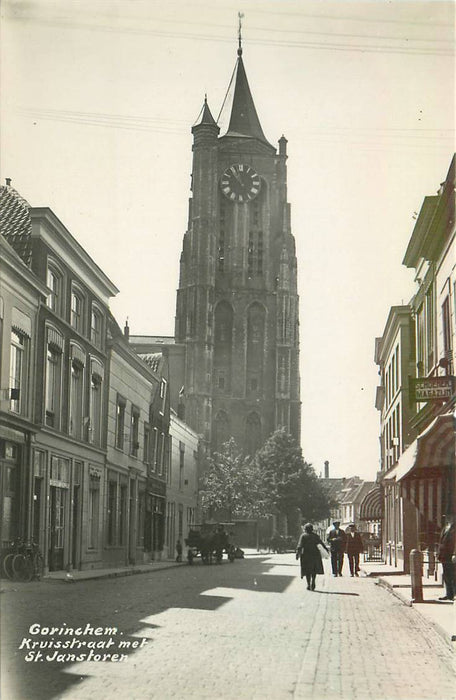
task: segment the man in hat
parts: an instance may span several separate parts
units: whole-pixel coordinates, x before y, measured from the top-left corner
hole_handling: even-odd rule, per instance
[[[340,521],[334,521],[333,526],[328,535],[327,539],[330,547],[331,557],[332,572],[334,576],[342,576],[342,572],[345,548],[346,544],[346,534],[340,527]]]
[[[360,553],[364,550],[363,542],[360,533],[358,532],[354,523],[349,523],[348,530],[346,533],[346,552],[348,557],[351,577],[355,576],[358,577],[360,569],[359,564]]]
[[[443,578],[446,590],[446,595],[438,599],[440,600],[447,601],[453,601],[456,592],[455,571],[456,568],[455,557],[456,548],[455,543],[455,527],[453,514],[445,516],[445,524],[442,530],[439,544],[438,557],[443,569]]]

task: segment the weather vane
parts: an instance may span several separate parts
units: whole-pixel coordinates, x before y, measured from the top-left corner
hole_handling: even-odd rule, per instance
[[[242,28],[242,18],[244,17],[244,13],[238,12],[239,25],[238,30],[238,39],[239,43],[238,54],[240,57],[242,54],[242,34],[241,36]]]

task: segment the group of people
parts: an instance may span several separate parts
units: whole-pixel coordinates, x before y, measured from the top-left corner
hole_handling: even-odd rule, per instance
[[[313,526],[310,522],[303,526],[303,530],[297,545],[296,558],[300,559],[301,571],[301,578],[306,577],[308,590],[315,590],[316,575],[324,573],[322,558],[322,552],[331,557],[332,572],[334,576],[342,576],[345,552],[348,558],[351,576],[359,576],[359,560],[360,554],[363,550],[363,544],[361,536],[353,522],[349,526],[347,532],[340,528],[340,522],[336,520],[327,534],[327,543],[329,548],[313,530]]]
[[[296,559],[300,559],[301,573],[301,578],[306,577],[308,590],[315,590],[316,574],[324,574],[322,556],[330,556],[333,576],[341,576],[344,562],[344,554],[347,554],[351,576],[359,577],[359,557],[364,548],[361,535],[357,530],[355,524],[351,522],[346,532],[341,528],[339,521],[335,521],[327,533],[327,542],[329,549],[313,530],[313,525],[309,523],[303,526],[303,531],[298,542],[296,552]],[[438,599],[444,601],[453,601],[456,594],[456,532],[455,521],[453,515],[446,515],[440,539],[438,553],[438,559],[442,565],[443,575],[446,590],[445,595]]]

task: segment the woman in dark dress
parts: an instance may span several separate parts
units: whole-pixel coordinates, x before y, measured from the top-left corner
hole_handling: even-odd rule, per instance
[[[327,551],[329,550],[315,532],[314,534],[312,524],[307,523],[304,527],[297,546],[296,555],[296,559],[300,558],[301,574],[301,578],[306,577],[308,590],[315,590],[315,583],[316,575],[324,573],[321,555],[318,546],[319,544]]]

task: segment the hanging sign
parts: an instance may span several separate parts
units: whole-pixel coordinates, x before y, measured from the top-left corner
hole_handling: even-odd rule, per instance
[[[418,378],[410,378],[410,399],[416,402],[439,401],[444,401],[452,397],[454,389],[454,376],[440,376],[442,377]]]

